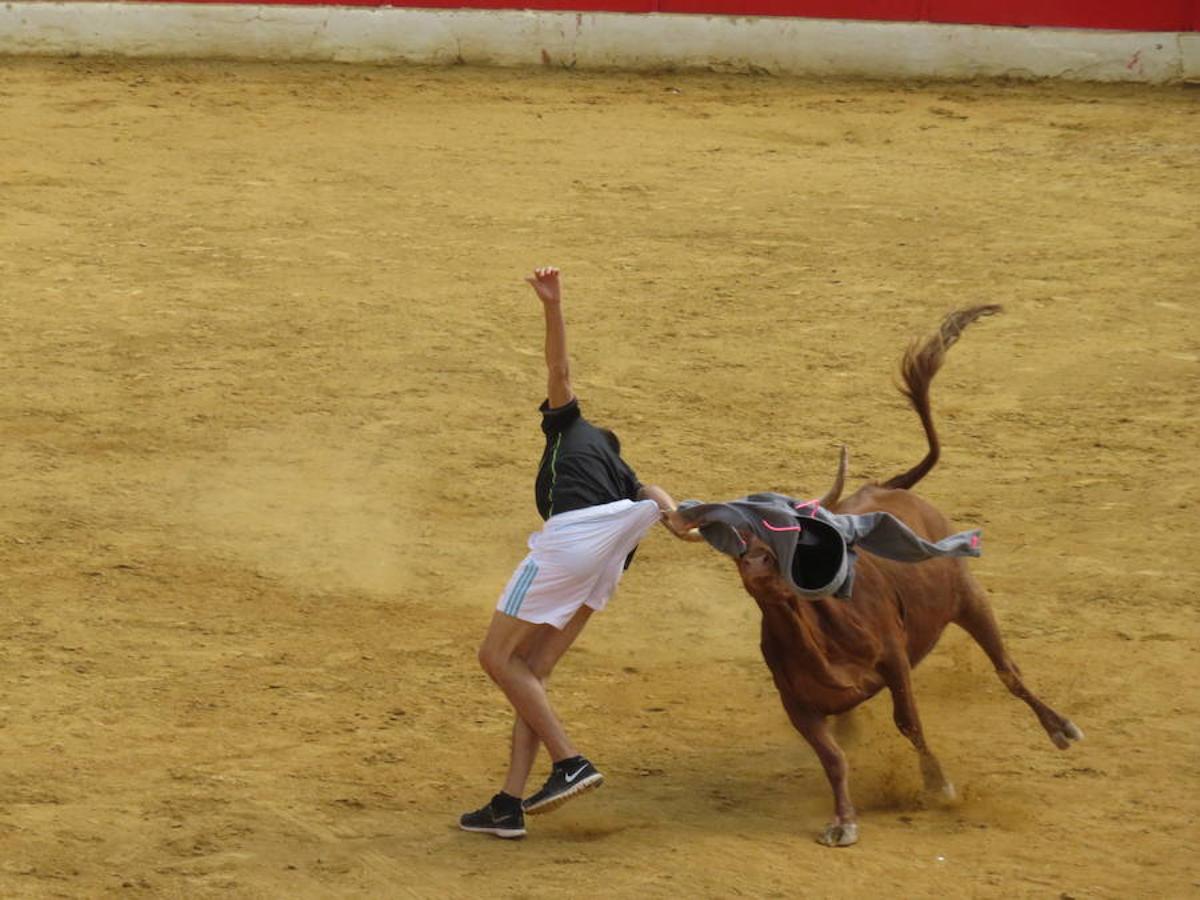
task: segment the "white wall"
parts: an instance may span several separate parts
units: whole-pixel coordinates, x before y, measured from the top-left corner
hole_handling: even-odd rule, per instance
[[[977,77],[1054,78],[1087,81],[1171,82],[1200,79],[1200,34],[1148,33],[770,18],[743,18],[656,14],[652,15],[215,4],[10,2],[0,7],[0,54],[161,56],[307,60],[521,65],[545,63],[595,68],[708,68],[726,70],[760,69],[779,74],[961,79]]]

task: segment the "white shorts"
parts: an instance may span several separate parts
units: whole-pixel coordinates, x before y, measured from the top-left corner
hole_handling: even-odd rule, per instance
[[[548,518],[541,530],[530,535],[528,545],[530,552],[517,568],[499,599],[496,609],[530,623],[549,624],[561,630],[583,604],[601,611],[614,592],[623,573],[624,561],[652,526],[660,520],[659,508],[653,500],[633,501],[626,499],[599,506],[565,512]]]

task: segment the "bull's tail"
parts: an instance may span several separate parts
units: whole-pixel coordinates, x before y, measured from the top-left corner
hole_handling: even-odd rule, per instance
[[[900,389],[920,418],[929,446],[927,454],[917,465],[883,483],[883,488],[910,489],[933,469],[939,459],[940,447],[930,408],[929,389],[932,380],[943,364],[946,352],[958,339],[964,329],[979,318],[1002,312],[1002,306],[995,304],[985,304],[953,311],[944,319],[938,332],[922,341],[914,341],[903,357],[900,370],[904,385]]]

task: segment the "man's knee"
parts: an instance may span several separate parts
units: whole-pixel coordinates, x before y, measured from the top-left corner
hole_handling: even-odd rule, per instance
[[[547,658],[547,655],[535,653],[525,659],[526,664],[531,672],[540,682],[544,684],[551,672],[554,666],[555,660]]]
[[[485,641],[480,647],[477,654],[478,661],[482,669],[492,680],[497,682],[501,681],[508,661],[506,655],[498,648]]]

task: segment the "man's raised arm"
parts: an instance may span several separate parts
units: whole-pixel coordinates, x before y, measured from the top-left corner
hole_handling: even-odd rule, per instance
[[[551,409],[557,409],[571,402],[574,396],[570,381],[570,365],[567,351],[565,326],[561,306],[561,289],[558,269],[553,267],[542,267],[535,270],[526,280],[534,289],[542,303],[545,321],[545,358],[548,376],[547,398]]]

